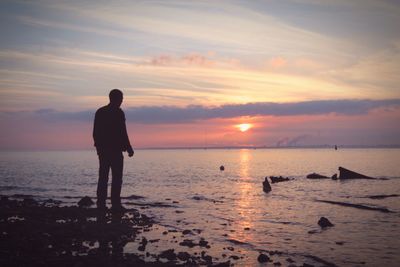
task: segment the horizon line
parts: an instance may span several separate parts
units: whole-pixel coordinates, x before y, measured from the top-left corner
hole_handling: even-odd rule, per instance
[[[160,147],[142,147],[134,148],[134,150],[209,150],[215,150],[222,149],[220,150],[229,149],[334,149],[335,145],[327,145],[317,145],[279,146],[222,146],[182,146]],[[81,149],[25,149],[27,150],[19,149],[0,149],[0,152],[40,152],[73,151],[88,151],[95,150],[95,148],[83,148]],[[377,149],[381,148],[394,149],[400,149],[400,144],[394,144],[392,145],[336,145],[338,149]]]

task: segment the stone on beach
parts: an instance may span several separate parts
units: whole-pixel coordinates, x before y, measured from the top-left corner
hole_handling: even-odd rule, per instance
[[[158,256],[161,258],[165,258],[171,261],[175,260],[177,259],[177,255],[174,253],[174,249],[169,249],[164,251]]]
[[[258,257],[258,259],[257,257],[258,262],[263,263],[268,261],[271,259],[266,255],[261,253]]]
[[[94,203],[91,199],[90,197],[86,196],[84,197],[78,202],[78,206],[81,207],[89,207],[93,205]]]
[[[321,228],[332,227],[335,225],[331,223],[327,218],[323,217],[321,217],[318,222],[318,224]]]

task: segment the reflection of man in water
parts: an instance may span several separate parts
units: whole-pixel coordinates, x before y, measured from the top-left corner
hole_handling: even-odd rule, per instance
[[[97,208],[106,209],[107,188],[109,171],[111,167],[112,174],[111,197],[112,209],[117,210],[121,210],[122,209],[120,197],[122,182],[123,166],[123,158],[122,151],[127,151],[129,156],[132,157],[134,153],[129,140],[126,128],[124,113],[120,107],[123,100],[123,93],[117,89],[112,89],[109,94],[110,103],[107,105],[98,109],[95,115],[93,134],[94,142],[99,159],[99,177],[97,191]]]

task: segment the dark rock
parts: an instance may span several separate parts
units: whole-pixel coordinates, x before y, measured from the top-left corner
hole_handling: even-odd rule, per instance
[[[81,207],[89,207],[93,205],[94,203],[91,199],[90,197],[87,196],[83,197],[80,201],[79,199],[78,206]]]
[[[180,246],[186,246],[191,248],[196,246],[198,244],[195,244],[192,240],[186,239],[179,243]]]
[[[245,227],[244,230],[246,230],[246,231],[250,230],[250,227]]]
[[[236,255],[232,255],[228,258],[234,259],[232,260],[236,260],[240,259],[240,257]]]
[[[203,239],[202,238],[199,242],[199,246],[202,247],[206,247],[208,245],[208,241],[206,241]]]
[[[212,257],[208,255],[202,255],[202,257],[200,257],[208,263],[206,264],[211,264],[212,262]]]
[[[164,251],[158,256],[161,258],[165,258],[171,261],[175,260],[177,259],[177,255],[174,253],[174,249],[169,249]]]
[[[280,266],[283,265],[279,262],[274,262],[273,264],[276,266]]]
[[[334,242],[338,245],[343,245],[345,243],[342,241],[341,241]]]
[[[265,181],[263,183],[263,190],[265,193],[269,193],[272,189],[267,177],[265,177]]]
[[[337,180],[338,178],[336,173],[332,175],[331,179],[333,180]]]
[[[303,263],[302,267],[313,267],[315,266],[310,264],[304,263]]]
[[[327,218],[323,217],[321,217],[318,222],[318,225],[323,228],[327,227],[331,227],[334,226]]]
[[[339,167],[339,179],[343,180],[344,179],[375,179],[375,178],[364,175],[347,169],[342,167]]]
[[[295,261],[290,258],[287,258],[286,261],[290,263],[293,263]]]
[[[329,177],[316,173],[310,173],[312,174],[308,174],[306,177],[306,178],[311,179],[329,179]]]
[[[190,254],[187,252],[180,252],[177,254],[177,258],[182,261],[186,261],[190,258]]]
[[[291,179],[287,177],[278,176],[280,177],[274,176],[270,176],[271,183],[277,183],[279,182],[290,181]]]
[[[144,237],[142,237],[142,241],[140,242],[141,246],[138,247],[138,250],[141,251],[145,251],[146,246],[148,242],[146,238]]]
[[[225,168],[222,164],[220,167],[220,171],[224,171],[225,169]]]
[[[213,267],[230,267],[231,265],[230,261],[225,261],[227,262],[223,262],[213,265]]]
[[[257,257],[258,262],[263,263],[268,261],[271,259],[266,255],[261,253],[258,257],[258,259]]]
[[[183,233],[181,234],[185,235],[189,234],[193,234],[191,230],[185,230],[181,232]]]

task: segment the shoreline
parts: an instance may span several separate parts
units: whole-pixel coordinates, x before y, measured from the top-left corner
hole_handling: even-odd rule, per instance
[[[172,227],[168,228],[136,209],[128,209],[122,212],[100,211],[96,208],[72,206],[63,206],[61,202],[48,199],[38,201],[31,198],[18,199],[6,196],[0,196],[0,249],[1,253],[0,266],[133,266],[241,266],[246,260],[263,265],[286,266],[336,266],[312,255],[300,255],[295,253],[263,250],[255,250],[248,253],[242,252],[244,244],[232,239],[230,245],[218,244],[205,240],[201,235],[202,229],[186,229],[180,232]]]

